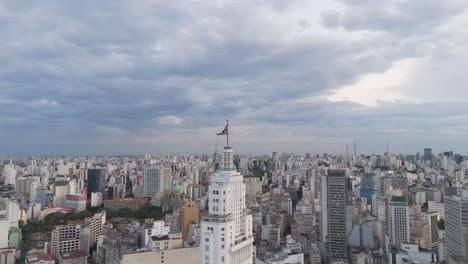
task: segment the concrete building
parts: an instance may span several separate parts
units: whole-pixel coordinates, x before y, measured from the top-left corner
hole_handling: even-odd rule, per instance
[[[0,264],[15,264],[16,262],[16,257],[15,259],[16,253],[16,248],[8,247],[6,248],[0,248]]]
[[[59,255],[58,259],[58,263],[61,264],[87,264],[87,258],[88,258],[87,254],[81,251],[75,251],[73,252],[63,253]]]
[[[187,240],[190,226],[190,224],[199,222],[199,210],[198,205],[196,201],[183,201],[180,208],[179,209],[179,223],[180,227],[179,227],[182,233],[183,241]]]
[[[0,218],[0,248],[4,248],[8,247],[8,241],[10,225],[9,224],[8,218]]]
[[[237,172],[233,163],[233,155],[231,147],[225,147],[223,156],[221,169],[211,176],[209,188],[209,207],[208,214],[202,218],[201,225],[201,231],[202,233],[200,251],[200,263],[251,264],[253,260],[253,250],[252,215],[246,210],[245,197],[245,185],[243,181],[243,176]]]
[[[91,206],[94,207],[98,207],[102,205],[103,203],[103,194],[98,192],[94,192],[92,193],[91,194]]]
[[[52,232],[50,245],[48,249],[50,254],[54,259],[59,260],[59,255],[61,254],[73,252],[78,251],[88,252],[89,248],[89,229],[81,225],[71,224],[64,226],[57,226]]]
[[[321,193],[322,197],[321,214],[321,240],[325,247],[325,252],[324,259],[329,262],[346,261],[347,257],[347,246],[346,223],[347,193],[347,180],[344,170],[330,170],[326,176],[322,176],[322,186]]]
[[[12,184],[10,185],[15,185],[16,181],[17,171],[14,164],[6,164],[4,167],[3,172],[5,186],[6,185]]]
[[[357,224],[359,225],[354,225],[351,234],[348,239],[348,245],[354,247],[361,247],[374,248],[375,246],[373,233],[372,226],[367,224]]]
[[[389,224],[390,244],[396,247],[400,248],[401,243],[406,243],[410,242],[410,225],[409,214],[410,214],[408,205],[404,198],[405,197],[393,197],[390,203],[389,208]]]
[[[170,227],[166,226],[164,221],[160,220],[159,221],[155,221],[148,223],[145,224],[145,226],[143,238],[143,245],[146,247],[150,247],[151,239],[154,236],[159,237],[163,237],[168,235],[170,231]]]
[[[444,198],[445,231],[446,253],[446,258],[448,259],[453,256],[454,257],[460,257],[468,259],[468,242],[467,238],[462,231],[464,227],[468,226],[468,190],[463,190],[460,195],[446,196]]]
[[[395,254],[395,258],[393,263],[397,264],[418,263],[423,263],[428,264],[433,263],[437,263],[437,257],[436,253],[429,251],[421,251],[416,244],[401,243],[401,249]]]
[[[66,196],[69,192],[69,178],[67,177],[56,177],[54,183],[54,198],[53,203],[55,207],[65,207],[65,204]]]
[[[433,201],[428,201],[428,212],[437,212],[439,214],[439,218],[445,218],[444,215],[444,203],[440,203]]]
[[[160,166],[155,166],[151,165],[153,166],[148,166],[144,168],[143,181],[143,193],[145,197],[153,197],[157,193],[170,193],[172,188],[172,172],[171,168],[168,168]]]
[[[49,252],[57,261],[60,254],[73,252],[76,251],[81,251],[87,253],[89,252],[89,248],[95,246],[99,237],[103,234],[103,226],[106,220],[105,212],[103,213],[95,214],[93,217],[87,218],[75,224],[71,223],[63,226],[56,226],[51,235],[51,241],[49,249]]]
[[[180,233],[173,233],[163,236],[152,236],[150,240],[149,247],[150,250],[155,251],[168,250],[173,249],[182,248],[184,244],[183,245],[182,234]]]
[[[103,235],[103,227],[106,222],[106,215],[105,211],[103,212],[95,215],[89,218],[85,218],[84,222],[86,227],[89,228],[89,247],[95,246],[100,236]],[[88,251],[83,251],[86,252]]]
[[[37,254],[29,255],[26,258],[26,264],[55,264],[55,261],[50,254],[38,253]]]
[[[260,178],[256,177],[245,177],[244,180],[245,185],[246,189],[246,197],[248,201],[255,201],[255,200],[257,196],[262,194],[262,182]]]

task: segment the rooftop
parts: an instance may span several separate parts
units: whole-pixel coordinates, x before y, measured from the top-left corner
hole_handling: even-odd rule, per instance
[[[52,261],[54,260],[51,255],[47,254],[33,254],[35,255],[28,256],[26,257],[28,262],[29,263],[31,264],[43,261]]]
[[[75,252],[64,253],[60,255],[63,260],[67,260],[77,258],[87,257],[87,256],[84,252],[80,251],[73,251]]]

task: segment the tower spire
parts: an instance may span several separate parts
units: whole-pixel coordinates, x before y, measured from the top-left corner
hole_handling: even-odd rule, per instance
[[[216,134],[217,135],[226,135],[226,147],[224,148],[229,148],[229,120],[226,120],[227,123],[226,123],[225,127],[221,132]]]

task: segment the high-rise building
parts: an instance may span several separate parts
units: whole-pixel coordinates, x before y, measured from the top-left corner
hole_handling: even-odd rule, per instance
[[[406,202],[404,197],[394,196],[391,201],[389,205],[389,215],[388,213],[389,221],[389,226],[390,244],[396,247],[400,248],[402,243],[410,243],[410,222],[409,215],[410,215],[408,203]]]
[[[187,240],[188,235],[190,227],[190,224],[196,222],[194,223],[199,222],[199,210],[198,205],[196,201],[192,201],[188,200],[190,201],[184,201],[181,203],[181,207],[179,209],[179,217],[180,229],[182,233],[182,237],[184,241]]]
[[[57,260],[60,254],[78,251],[89,252],[89,229],[81,225],[75,224],[69,224],[71,225],[57,226],[55,228],[51,234],[51,242],[49,248],[48,246],[49,252],[53,258]]]
[[[324,243],[326,252],[325,256],[327,262],[331,263],[339,261],[346,261],[347,257],[346,215],[347,197],[347,181],[344,170],[329,170],[327,176],[322,176],[322,213],[322,242]]]
[[[104,194],[105,193],[106,181],[107,173],[105,168],[96,168],[92,169],[88,169],[87,172],[87,192],[88,198],[90,198],[93,191],[94,192],[99,192]]]
[[[430,148],[425,148],[424,151],[424,161],[431,161],[432,159],[432,149]]]
[[[467,237],[462,233],[463,227],[468,227],[468,190],[463,190],[460,195],[445,196],[444,199],[445,231],[446,253],[446,258],[448,259],[451,257],[460,257],[468,259],[468,242]]]
[[[5,185],[10,185],[8,184],[14,185],[16,180],[17,172],[14,164],[6,164],[3,169],[3,171],[4,181]]]
[[[53,203],[55,207],[64,207],[65,205],[66,195],[68,194],[69,190],[69,178],[67,177],[57,177],[54,182],[54,201]]]
[[[51,242],[48,248],[50,254],[57,260],[60,254],[73,252],[76,251],[81,251],[88,253],[90,248],[96,245],[98,239],[103,233],[103,226],[106,220],[106,214],[104,213],[95,214],[95,215],[89,218],[85,218],[82,222],[75,224],[70,222],[68,225],[58,226],[57,225],[51,234]]]
[[[148,166],[144,168],[143,183],[143,192],[145,197],[153,197],[157,193],[167,193],[171,192],[172,184],[172,172],[171,168],[169,168],[158,166]]]
[[[202,217],[201,226],[200,264],[213,264],[217,263],[232,264],[248,264],[253,263],[253,250],[252,215],[246,210],[245,199],[245,186],[243,180],[243,176],[237,172],[233,163],[233,156],[231,147],[225,147],[223,156],[221,169],[211,176],[209,187],[209,209],[208,214]]]

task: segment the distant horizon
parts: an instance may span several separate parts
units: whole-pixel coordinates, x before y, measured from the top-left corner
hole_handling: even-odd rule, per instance
[[[14,155],[4,155],[0,154],[0,158],[15,158],[36,157],[65,158],[96,157],[132,157],[149,155],[156,156],[194,156],[207,155],[209,156],[214,154],[214,150],[213,152],[185,153],[158,153],[154,152],[138,153],[119,153],[107,154],[103,153],[101,154],[36,154]],[[346,156],[346,152],[341,153],[329,152],[305,152],[283,151],[275,151],[259,153],[245,153],[237,152],[233,147],[234,155],[247,156],[266,156],[270,155],[274,152],[281,154],[292,154],[302,156],[304,156],[309,153],[313,156],[319,155],[322,156],[325,154],[335,156]],[[367,155],[365,156],[374,155],[383,155],[386,153],[385,151],[380,153],[376,152],[358,152],[356,156]],[[419,152],[417,151],[413,153],[402,153],[394,152],[390,151],[390,154],[397,155],[416,155]],[[436,151],[432,150],[432,155],[437,156],[447,151],[451,151],[453,150]],[[468,156],[468,154],[461,153],[453,151],[453,155],[458,154],[462,156]],[[218,154],[222,154],[223,150],[222,148],[217,151]],[[353,157],[354,153],[350,151],[348,155]],[[419,151],[421,158],[424,154],[423,151]]]

